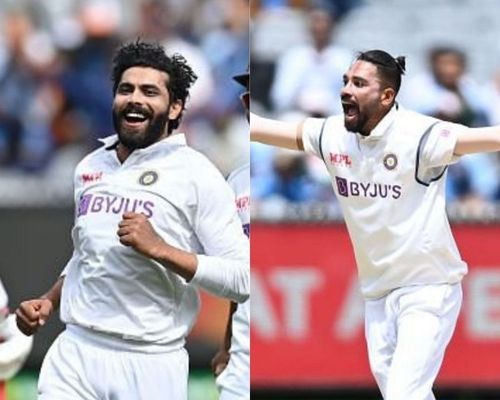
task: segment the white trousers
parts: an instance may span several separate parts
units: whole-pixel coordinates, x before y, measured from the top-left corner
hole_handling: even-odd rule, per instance
[[[45,400],[187,400],[188,358],[187,352],[183,349],[160,353],[147,353],[123,349],[123,341],[117,341],[117,346],[112,346],[113,338],[105,343],[101,340],[93,340],[92,335],[85,331],[77,331],[67,328],[52,344],[43,362],[38,383],[38,399]]]
[[[432,387],[440,368],[446,348],[453,334],[462,301],[462,290],[460,284],[443,284],[400,288],[379,299],[366,301],[365,312],[365,332],[367,341],[370,367],[385,400],[435,400]]]
[[[231,356],[228,364],[221,374],[216,378],[216,385],[220,393],[219,400],[250,400],[250,364],[249,355],[242,352],[230,354]]]

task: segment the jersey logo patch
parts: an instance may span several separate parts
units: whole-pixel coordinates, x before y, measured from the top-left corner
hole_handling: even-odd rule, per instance
[[[339,196],[348,197],[382,198],[391,198],[396,200],[400,198],[402,193],[402,187],[399,185],[392,185],[369,182],[360,182],[350,181],[341,177],[335,176],[337,191]]]
[[[82,180],[84,184],[89,183],[96,182],[101,180],[103,175],[103,172],[95,172],[91,173],[83,173],[81,176]]]
[[[351,167],[352,165],[352,161],[351,157],[347,154],[335,153],[331,153],[330,151],[329,156],[329,160],[332,165],[338,166]]]
[[[442,129],[440,133],[441,138],[442,137],[447,138],[450,136],[450,131],[447,129]]]
[[[154,184],[158,179],[158,173],[154,171],[146,171],[140,176],[139,181],[140,184],[145,186],[149,186]]]
[[[392,153],[388,153],[390,154],[386,154],[383,159],[383,163],[386,169],[392,171],[390,170],[394,170],[397,166],[398,164],[398,160],[396,155]]]
[[[130,212],[141,213],[150,219],[153,215],[153,210],[155,205],[152,201],[114,196],[106,195],[85,194],[80,198],[77,210],[77,217],[82,217],[91,214],[100,214],[104,213],[109,214],[116,214],[120,215],[126,212]]]

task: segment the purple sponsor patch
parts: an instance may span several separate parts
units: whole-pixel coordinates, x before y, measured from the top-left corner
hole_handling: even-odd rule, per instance
[[[402,193],[402,187],[399,185],[393,185],[368,182],[362,182],[348,181],[347,179],[335,176],[338,194],[339,196],[348,197],[350,196],[355,197],[375,198],[379,197],[384,198],[392,198],[396,200],[400,198]]]
[[[108,213],[121,214],[128,212],[142,213],[149,218],[153,216],[153,211],[155,204],[151,201],[145,201],[138,199],[132,199],[114,196],[100,195],[93,195],[89,194],[81,197],[79,202],[77,215],[78,217],[93,213],[95,214],[100,213]]]
[[[81,197],[79,202],[77,216],[79,217],[88,213],[89,207],[90,204],[92,199],[92,195],[88,194]]]
[[[336,182],[339,196],[340,195],[346,197],[348,197],[348,188],[347,181],[345,178],[341,178],[336,176]]]

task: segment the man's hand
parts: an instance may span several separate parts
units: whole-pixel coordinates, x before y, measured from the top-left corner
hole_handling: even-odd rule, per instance
[[[230,356],[229,352],[227,350],[223,349],[216,353],[214,357],[211,362],[212,371],[216,378],[217,377],[224,371],[229,361],[230,357]]]
[[[42,298],[38,299],[28,300],[21,303],[15,312],[16,316],[16,323],[20,331],[24,333],[25,335],[30,336],[36,332],[39,328],[45,324],[54,309],[52,301],[46,298]]]
[[[123,213],[123,220],[119,223],[117,232],[120,241],[123,245],[131,247],[141,254],[158,262],[167,269],[181,276],[188,282],[192,279],[196,271],[198,262],[196,255],[177,248],[164,241],[156,232],[148,219],[145,215],[129,212]]]
[[[140,253],[147,257],[155,259],[160,256],[160,252],[165,243],[159,235],[155,231],[148,219],[145,215],[131,212],[125,212],[119,224],[117,233],[122,244],[133,248]]]

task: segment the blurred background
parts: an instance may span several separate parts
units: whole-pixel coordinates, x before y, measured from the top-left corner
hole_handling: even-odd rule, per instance
[[[99,145],[97,139],[113,134],[111,111],[112,95],[110,75],[111,60],[115,49],[120,43],[140,37],[162,43],[169,53],[179,52],[186,58],[199,78],[192,90],[180,131],[186,133],[189,144],[207,155],[225,175],[248,160],[248,125],[239,100],[241,88],[231,77],[246,70],[249,62],[249,1],[243,0],[1,0],[0,5],[0,240],[1,245],[0,276],[9,294],[11,309],[15,309],[21,300],[41,295],[52,285],[71,254],[70,232],[73,220],[72,177],[74,168],[81,158]],[[222,341],[228,310],[227,302],[203,295],[203,308],[198,322],[191,335],[188,346],[191,357],[190,399],[215,399],[216,395],[212,377],[209,371],[210,360]],[[22,373],[8,384],[8,400],[30,400],[36,398],[36,381],[41,362],[48,347],[62,327],[56,316],[36,337],[34,349]]]
[[[405,55],[407,70],[398,99],[401,106],[429,115],[473,127],[500,124],[500,118],[500,1],[490,0],[252,0],[250,32],[251,54],[251,101],[253,112],[280,120],[300,121],[309,116],[322,117],[342,112],[339,95],[343,76],[358,51],[381,48],[394,56]],[[352,250],[326,169],[321,160],[299,153],[251,144],[252,200],[252,399],[380,399],[369,370],[363,331],[363,302],[359,293]],[[449,168],[447,183],[448,209],[457,243],[470,270],[464,281],[465,296],[461,316],[436,385],[438,399],[500,399],[500,254],[497,247],[500,233],[500,153],[469,155]]]

